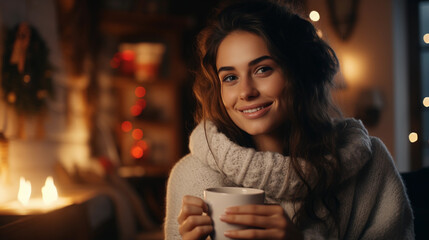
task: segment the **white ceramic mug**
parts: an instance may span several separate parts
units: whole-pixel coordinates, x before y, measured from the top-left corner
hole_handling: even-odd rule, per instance
[[[204,191],[204,199],[207,204],[209,208],[209,216],[213,219],[214,230],[210,237],[214,240],[231,239],[224,236],[224,232],[228,230],[243,229],[245,228],[245,226],[230,224],[221,221],[219,217],[225,213],[225,209],[229,207],[236,206],[251,204],[264,204],[264,191],[259,189],[236,187],[220,187],[216,188],[209,188]]]

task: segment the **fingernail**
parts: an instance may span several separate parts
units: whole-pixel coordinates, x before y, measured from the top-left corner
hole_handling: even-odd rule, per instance
[[[222,214],[220,217],[220,220],[224,221],[224,220],[228,219],[227,218],[226,214]]]

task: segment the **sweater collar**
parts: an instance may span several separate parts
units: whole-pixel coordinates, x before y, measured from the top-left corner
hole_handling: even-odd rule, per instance
[[[257,161],[256,157],[260,157],[262,153],[264,161],[287,161],[289,157],[276,153],[270,153],[257,152],[255,149],[242,147],[229,139],[224,134],[219,132],[214,124],[208,120],[200,123],[191,134],[189,146],[191,154],[195,156],[201,161],[228,178],[236,178],[239,176],[229,176],[224,166],[226,162],[231,161],[230,157],[240,155],[245,155],[247,161]],[[371,157],[371,141],[367,131],[361,121],[353,119],[346,119],[344,120],[334,120],[333,122],[338,135],[340,161],[342,168],[342,181],[350,178],[356,175],[359,171]],[[289,174],[288,178],[288,182],[298,187],[301,181],[296,174]],[[234,168],[243,168],[248,162],[234,164]],[[241,180],[232,181],[239,185]],[[229,173],[234,173],[231,169]]]

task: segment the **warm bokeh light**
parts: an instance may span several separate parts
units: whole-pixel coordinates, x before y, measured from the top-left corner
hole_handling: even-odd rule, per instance
[[[341,63],[341,71],[347,83],[355,83],[361,81],[363,77],[361,76],[365,73],[363,65],[362,60],[356,56],[352,54],[343,54]]]
[[[144,87],[140,86],[135,89],[135,93],[136,97],[140,98],[144,97],[146,93],[146,89]]]
[[[143,135],[143,131],[140,129],[134,129],[132,132],[132,136],[134,140],[138,140],[142,139]]]
[[[142,140],[139,140],[136,144],[136,146],[138,146],[142,148],[144,152],[145,151],[148,149],[148,145],[146,141]]]
[[[429,97],[425,97],[423,100],[423,104],[425,107],[429,107]]]
[[[143,155],[143,149],[141,147],[137,146],[133,146],[131,150],[131,154],[132,156],[133,157],[137,159],[142,157]]]
[[[429,44],[429,33],[425,33],[427,34],[425,34],[424,33],[423,40],[426,44]]]
[[[135,59],[135,55],[134,51],[130,50],[123,50],[121,56],[122,54],[122,59],[126,61],[133,61]]]
[[[20,177],[20,184],[17,199],[18,197],[19,202],[25,206],[26,204],[27,206],[31,195],[31,185],[30,181],[26,181],[24,177]]]
[[[323,38],[323,34],[322,30],[318,29],[317,30],[316,32],[319,37],[319,38]]]
[[[121,127],[122,131],[127,132],[131,131],[132,129],[132,123],[129,121],[123,121],[121,125]]]
[[[43,202],[47,205],[49,205],[53,203],[58,200],[58,193],[53,180],[52,176],[50,176],[46,178],[45,184],[42,188],[42,194]]]
[[[132,106],[130,110],[132,116],[136,116],[140,115],[143,109],[142,106],[136,104]]]
[[[310,12],[309,17],[312,21],[316,22],[320,20],[320,15],[316,10],[315,12],[314,10]]]
[[[412,144],[413,143],[417,142],[418,138],[418,134],[414,132],[411,132],[409,135],[409,140]]]

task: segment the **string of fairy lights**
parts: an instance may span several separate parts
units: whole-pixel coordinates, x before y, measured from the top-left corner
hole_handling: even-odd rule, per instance
[[[135,127],[131,121],[126,120],[121,123],[121,128],[124,133],[131,133],[131,136],[135,143],[131,147],[130,152],[131,156],[135,159],[141,159],[146,151],[148,150],[148,146],[147,142],[143,138],[143,131],[141,128]],[[134,94],[136,98],[135,104],[131,106],[130,110],[130,114],[134,117],[139,116],[146,107],[146,100],[143,98],[146,94],[146,89],[142,86],[137,86],[134,91]]]

